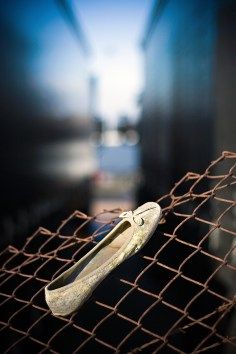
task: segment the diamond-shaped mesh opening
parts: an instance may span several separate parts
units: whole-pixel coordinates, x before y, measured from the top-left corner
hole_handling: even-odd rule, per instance
[[[156,299],[155,298],[140,291],[136,288],[131,288],[129,295],[125,298],[123,300],[119,305],[119,311],[122,315],[130,317],[134,321],[138,322],[140,318],[146,310],[148,310],[150,306],[154,303]]]
[[[71,353],[75,351],[81,344],[81,343],[86,342],[87,339],[89,334],[85,333],[87,332],[82,331],[74,326],[70,326],[66,324],[50,341],[50,345],[52,349],[59,353]]]
[[[130,332],[134,329],[135,325],[129,321],[121,317],[116,313],[111,313],[111,315],[106,317],[108,318],[98,327],[96,331],[98,338],[111,345],[117,347]],[[119,331],[118,331],[114,329],[119,328]]]

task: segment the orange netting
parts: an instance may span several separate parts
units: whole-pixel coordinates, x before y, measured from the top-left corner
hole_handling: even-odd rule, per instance
[[[184,353],[208,351],[218,353],[222,350],[236,350],[235,316],[234,312],[236,283],[235,238],[236,234],[233,216],[235,212],[235,186],[236,180],[233,171],[236,161],[236,153],[224,152],[220,158],[210,164],[203,174],[187,173],[174,187],[169,193],[158,200],[164,212],[162,221],[152,238],[142,251],[125,262],[108,276],[98,287],[91,298],[74,314],[66,318],[52,316],[44,300],[44,286],[89,251],[114,225],[120,210],[104,211],[93,218],[75,210],[54,232],[41,228],[28,238],[22,250],[10,246],[0,253],[1,274],[0,279],[0,347],[2,352],[22,353],[28,351],[32,353],[39,352],[68,353],[72,352],[91,353],[137,352],[148,353]]]

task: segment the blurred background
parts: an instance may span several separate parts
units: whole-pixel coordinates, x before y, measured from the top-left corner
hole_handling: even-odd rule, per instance
[[[235,150],[236,76],[236,2],[232,0],[71,0],[7,0],[0,3],[1,137],[0,141],[1,171],[0,179],[1,205],[0,209],[1,247],[11,243],[19,245],[40,225],[51,228],[55,227],[61,219],[76,209],[94,214],[102,210],[119,207],[129,209],[145,201],[154,200],[168,192],[173,183],[189,170],[201,171],[223,150]]]

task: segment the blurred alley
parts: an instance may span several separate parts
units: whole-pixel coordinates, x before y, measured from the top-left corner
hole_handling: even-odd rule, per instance
[[[167,191],[176,180],[188,170],[203,169],[218,151],[235,149],[235,101],[232,96],[235,91],[235,2],[230,0],[213,2],[198,0],[147,1],[98,2],[51,0],[40,2],[25,0],[20,4],[13,0],[1,4],[1,53],[0,62],[3,74],[1,85],[1,161],[2,165],[1,182],[2,203],[0,213],[2,234],[1,245],[12,241],[19,242],[39,224],[48,224],[75,208],[92,213],[117,206],[128,209],[143,201],[154,200]],[[135,23],[129,20],[132,13],[137,17]]]

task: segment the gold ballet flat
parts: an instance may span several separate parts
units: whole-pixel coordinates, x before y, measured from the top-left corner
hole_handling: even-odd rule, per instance
[[[135,210],[124,212],[120,215],[121,221],[90,251],[71,267],[56,278],[45,287],[45,297],[48,305],[54,315],[58,315],[65,316],[70,314],[80,307],[90,296],[99,283],[113,270],[120,264],[141,249],[153,234],[161,217],[161,208],[156,202],[149,202],[142,205]]]

